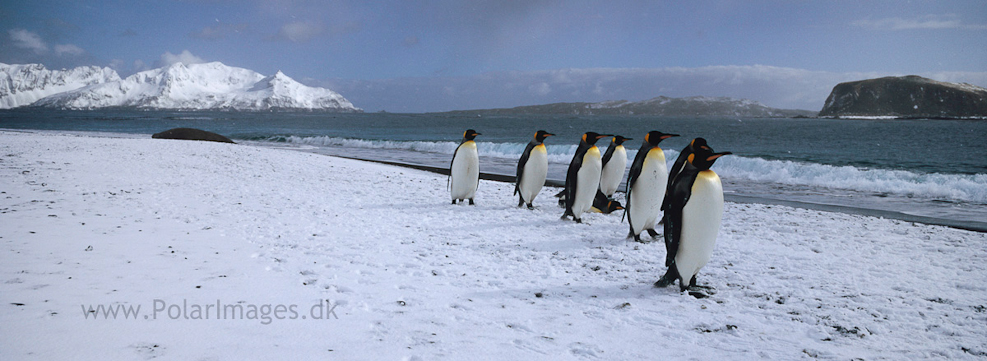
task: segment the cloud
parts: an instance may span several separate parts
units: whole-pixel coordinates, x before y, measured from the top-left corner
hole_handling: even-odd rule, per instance
[[[138,59],[134,61],[133,66],[133,71],[138,72],[148,70],[151,68],[142,60]]]
[[[300,22],[287,23],[281,27],[275,38],[295,42],[304,42],[324,33],[325,29],[322,25],[309,22]]]
[[[179,54],[173,54],[169,52],[164,53],[161,57],[160,62],[162,66],[168,66],[180,62],[184,64],[191,64],[204,63],[205,61],[201,58],[192,54],[188,50],[184,50]]]
[[[44,53],[48,51],[48,47],[38,34],[22,29],[13,29],[8,31],[11,39],[16,47],[29,49],[39,54]]]
[[[550,85],[545,82],[540,82],[542,83],[533,84],[528,87],[529,93],[540,96],[544,96],[550,94],[552,90]]]
[[[81,55],[85,52],[83,49],[75,45],[71,44],[60,44],[54,46],[54,50],[57,56],[71,55],[76,56]]]
[[[987,25],[983,24],[978,25],[964,24],[959,18],[954,15],[927,15],[919,18],[909,19],[905,19],[897,17],[878,19],[864,19],[853,22],[854,26],[869,28],[880,30],[889,30],[893,31],[906,30],[941,29],[958,29],[981,30],[987,29]]]

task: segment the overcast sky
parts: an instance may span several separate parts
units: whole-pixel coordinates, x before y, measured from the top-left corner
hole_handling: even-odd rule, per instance
[[[52,69],[85,65],[109,66],[124,76],[177,62],[220,62],[270,75],[279,70],[305,84],[332,88],[363,109],[414,112],[500,107],[560,102],[647,99],[658,96],[724,96],[753,99],[774,107],[818,110],[835,83],[879,76],[917,74],[943,80],[987,86],[987,4],[983,1],[618,1],[269,1],[265,0],[103,1],[0,0],[0,63],[41,63]]]

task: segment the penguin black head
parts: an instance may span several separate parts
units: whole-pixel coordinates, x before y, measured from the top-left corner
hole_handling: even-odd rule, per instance
[[[693,154],[688,155],[688,161],[697,168],[702,171],[710,169],[716,159],[722,156],[732,154],[731,152],[724,152],[716,153],[707,145],[695,148]]]
[[[625,141],[629,140],[633,140],[633,138],[625,138],[619,135],[615,136],[614,135],[612,142],[616,145],[620,145]]]
[[[608,214],[613,212],[614,211],[619,210],[623,210],[624,209],[620,203],[621,202],[615,201],[608,201],[607,206],[604,213]]]
[[[680,136],[677,134],[673,134],[665,133],[658,131],[650,131],[645,137],[645,142],[649,144],[653,147],[657,147],[662,140],[670,138]]]
[[[554,136],[556,134],[549,133],[543,130],[540,130],[535,133],[534,138],[538,143],[544,142],[545,138],[546,138],[550,136]]]
[[[708,147],[707,143],[705,139],[700,137],[697,137],[691,141],[688,148],[694,150],[702,147]]]
[[[477,135],[481,135],[481,133],[477,133],[474,129],[469,129],[464,132],[464,140],[467,141],[474,140],[474,139]]]
[[[600,134],[593,132],[586,132],[582,137],[582,142],[588,145],[594,145],[599,139],[607,137],[613,135],[609,134]]]

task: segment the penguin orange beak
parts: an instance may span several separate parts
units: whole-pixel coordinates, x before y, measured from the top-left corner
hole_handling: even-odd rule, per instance
[[[549,133],[545,133],[544,136],[546,137],[551,136],[555,136],[555,134]]]
[[[665,134],[661,136],[660,139],[663,140],[673,137],[677,137],[681,135],[675,134]]]
[[[596,139],[601,139],[607,137],[614,136],[611,134],[603,134],[601,135],[597,135]]]
[[[707,161],[712,161],[719,158],[720,157],[727,155],[734,154],[731,152],[721,152],[723,153],[718,153],[707,157]]]

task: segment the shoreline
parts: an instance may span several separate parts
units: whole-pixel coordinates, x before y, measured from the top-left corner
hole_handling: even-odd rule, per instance
[[[785,206],[802,209],[823,211],[891,219],[922,224],[941,226],[983,233],[987,233],[987,221],[960,220],[909,214],[898,211],[856,207],[846,205],[779,199],[760,196],[753,196],[730,193],[724,193],[724,201],[742,204],[756,204]],[[328,153],[314,150],[246,142],[238,145],[271,149],[284,149],[300,152],[393,166],[404,168],[420,170],[443,175],[448,175],[448,168],[407,162],[364,158]],[[29,134],[46,134],[53,135],[66,134],[76,136],[89,136],[128,139],[138,139],[151,138],[151,134],[143,134],[85,131],[68,131],[0,128],[0,132],[11,132]],[[513,184],[515,176],[501,173],[481,172],[480,179]],[[544,184],[548,187],[564,187],[564,180],[548,178]]]
[[[906,214],[901,212],[852,207],[848,206],[775,199],[724,193],[724,200],[728,202],[750,204],[779,205],[810,210],[814,210],[891,219],[924,224],[942,226],[983,233],[987,233],[987,222],[978,222],[972,221],[964,222],[938,218]],[[367,159],[337,155],[328,155],[341,158],[376,163],[426,171],[444,175],[450,174],[448,168],[436,167],[432,166],[391,161]],[[503,174],[480,172],[480,179],[509,183],[515,183],[515,176]],[[564,187],[564,182],[556,179],[546,179],[545,186],[558,187]]]

